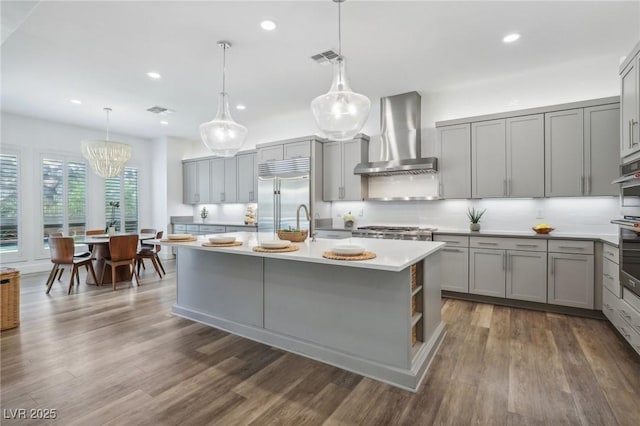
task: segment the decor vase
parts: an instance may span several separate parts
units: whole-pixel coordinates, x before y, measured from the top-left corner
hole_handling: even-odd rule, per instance
[[[480,223],[470,223],[470,230],[473,231],[480,231]]]
[[[114,236],[115,234],[115,227],[111,226],[108,229],[108,235],[110,236]]]

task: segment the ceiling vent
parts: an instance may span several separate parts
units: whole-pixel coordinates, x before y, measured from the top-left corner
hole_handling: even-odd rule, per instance
[[[168,115],[174,113],[175,111],[164,107],[158,106],[154,106],[152,107],[147,109],[147,111],[155,114],[164,115]]]
[[[319,64],[324,65],[331,63],[337,58],[339,57],[338,53],[333,50],[329,50],[324,52],[311,56],[311,60],[312,59]]]

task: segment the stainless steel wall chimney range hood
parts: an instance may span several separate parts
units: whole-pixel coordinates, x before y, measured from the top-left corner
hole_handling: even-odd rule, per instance
[[[437,158],[433,157],[421,158],[421,97],[416,91],[383,98],[380,99],[381,122],[381,132],[380,139],[381,147],[379,161],[369,162],[368,149],[362,151],[367,155],[354,169],[355,174],[367,176],[384,176],[406,174],[420,174],[437,172]]]

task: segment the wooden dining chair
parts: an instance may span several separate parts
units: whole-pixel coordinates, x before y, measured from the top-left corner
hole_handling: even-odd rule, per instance
[[[157,230],[153,228],[142,228],[144,229],[140,229],[140,234],[156,234]],[[141,245],[141,249],[147,249],[151,250],[155,247],[154,246],[153,244],[148,244],[141,240],[140,245]],[[146,269],[144,263],[142,263],[142,267]]]
[[[139,275],[141,264],[144,269],[144,259],[150,259],[154,267],[160,278],[163,278],[163,274],[166,275],[166,273],[158,256],[161,249],[161,245],[145,245],[147,246],[151,246],[151,249],[144,247],[137,253],[137,271]],[[163,231],[156,232],[156,239],[158,240],[162,239]]]
[[[54,237],[49,239],[49,244],[51,256],[51,261],[54,265],[50,274],[47,284],[47,289],[46,294],[49,294],[55,278],[55,273],[61,265],[67,265],[71,266],[71,274],[69,284],[68,294],[70,294],[74,283],[74,277],[79,286],[79,274],[78,267],[85,266],[87,273],[91,273],[93,278],[97,283],[97,279],[93,267],[91,258],[74,258],[74,239],[70,237]]]
[[[60,281],[64,271],[64,268],[56,267],[55,264],[51,271],[48,279],[46,283],[46,285],[48,285],[51,278],[56,279],[55,278],[57,274],[57,280]],[[48,241],[49,243],[49,239],[53,238],[64,237],[63,232],[53,232],[48,234]],[[50,242],[49,245],[50,247]]]
[[[138,287],[140,284],[138,273],[135,267],[137,257],[138,235],[136,234],[128,234],[126,235],[112,236],[109,240],[109,246],[110,256],[105,259],[105,268],[103,269],[100,281],[102,284],[104,277],[104,273],[107,265],[111,265],[111,273],[113,290],[116,290],[116,268],[119,266],[128,265],[131,273],[135,277]]]

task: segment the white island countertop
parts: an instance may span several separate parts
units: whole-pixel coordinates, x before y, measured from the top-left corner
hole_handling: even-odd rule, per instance
[[[239,241],[243,241],[243,246],[227,247],[203,247],[202,243],[208,242],[208,235],[196,236],[199,240],[192,242],[162,242],[155,240],[145,242],[148,244],[153,243],[168,246],[242,255],[336,265],[358,268],[372,269],[399,272],[421,260],[444,247],[444,242],[421,241],[389,240],[363,238],[351,238],[338,240],[332,239],[317,239],[316,243],[308,239],[302,243],[291,243],[299,247],[298,251],[279,253],[254,252],[253,247],[260,245],[260,241],[269,241],[274,239],[274,234],[270,232],[265,233],[245,232],[224,233],[228,236],[235,236]],[[376,258],[368,260],[354,261],[343,261],[324,258],[322,254],[337,245],[362,245],[366,250],[376,254]]]

